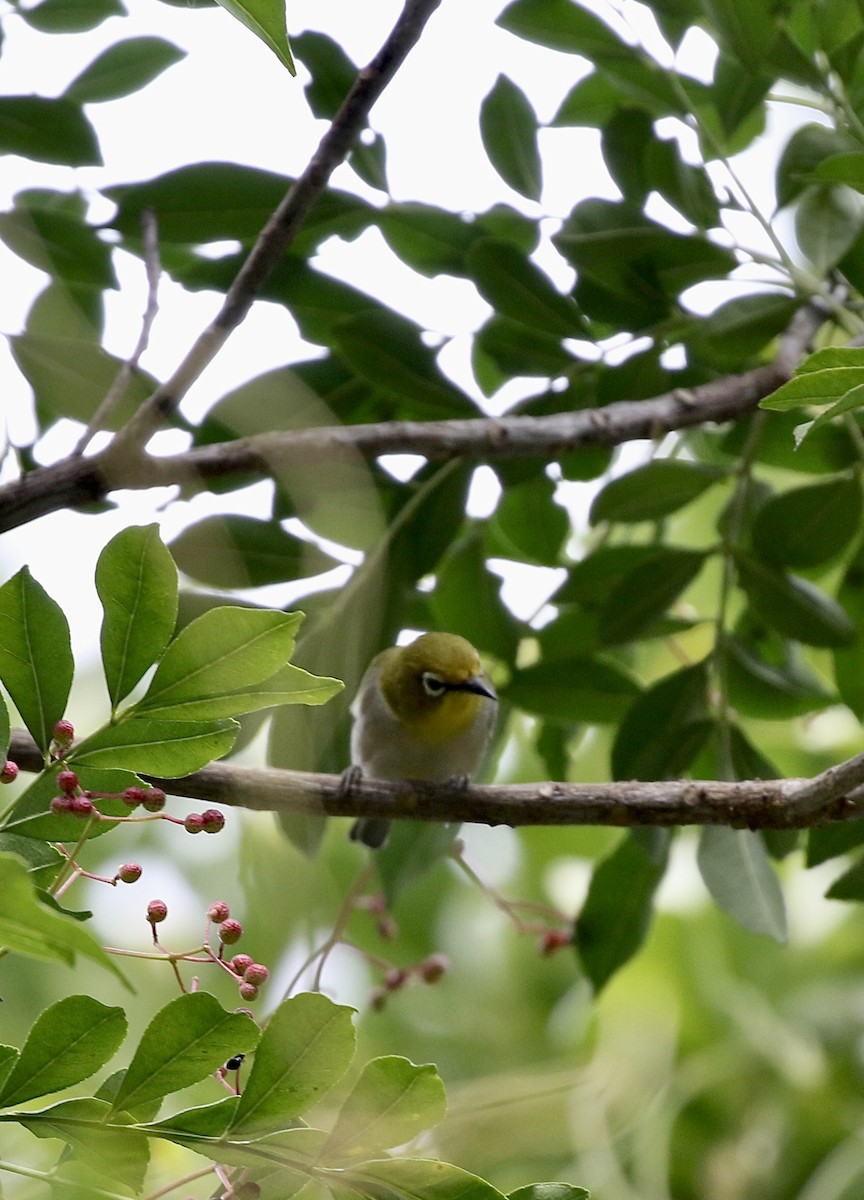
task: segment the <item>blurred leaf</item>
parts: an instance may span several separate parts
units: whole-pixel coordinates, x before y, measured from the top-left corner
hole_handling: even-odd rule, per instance
[[[496,21],[498,25],[521,38],[556,50],[582,55],[591,62],[608,54],[623,54],[627,49],[610,27],[592,13],[573,4],[568,0],[515,0],[505,8]]]
[[[741,363],[756,355],[785,330],[798,306],[798,299],[781,293],[768,292],[741,296],[726,302],[706,317],[700,317],[694,327],[692,335],[694,350],[697,354],[706,356],[723,368],[731,370],[738,369]]]
[[[505,183],[530,200],[539,200],[542,188],[542,169],[537,140],[537,117],[525,95],[506,75],[499,74],[494,86],[482,102],[480,112],[480,128],[484,147],[491,162]]]
[[[856,151],[860,148],[849,135],[821,124],[812,123],[803,125],[795,131],[784,148],[777,167],[776,186],[778,207],[782,207],[792,202],[810,185],[815,171],[821,162],[835,155],[849,151]]]
[[[314,544],[285,531],[279,523],[237,514],[208,516],[185,528],[169,546],[178,568],[193,578],[212,586],[230,588],[254,587],[317,575],[336,565],[336,561]]]
[[[512,661],[519,641],[519,624],[500,598],[501,580],[487,569],[482,530],[475,529],[467,537],[455,543],[437,572],[435,588],[427,600],[438,627],[465,637],[480,650],[492,654],[506,662]]]
[[[297,1117],[320,1098],[346,1073],[354,1055],[355,1035],[351,1019],[353,1009],[335,1004],[320,993],[303,993],[283,1001],[268,1021],[230,1130],[231,1137],[252,1135],[297,1124]],[[237,1049],[226,1052],[226,1058]]]
[[[247,1013],[227,1013],[211,994],[199,992],[183,995],[170,1002],[153,1017],[143,1035],[117,1092],[111,1112],[117,1113],[180,1090],[215,1072],[232,1055],[252,1051],[259,1039],[259,1030]]]
[[[7,756],[10,742],[11,732],[11,726],[8,708],[2,694],[0,694],[0,759],[5,760]]]
[[[585,1189],[566,1183],[548,1182],[550,1183],[538,1183],[521,1187],[512,1192],[508,1193],[508,1200],[590,1200],[590,1195]]]
[[[322,1155],[350,1158],[372,1153],[408,1142],[443,1119],[446,1107],[444,1086],[433,1064],[417,1066],[404,1057],[386,1056],[368,1062],[339,1110],[331,1133],[322,1151]]]
[[[597,636],[602,644],[613,645],[628,641],[643,634],[669,607],[693,581],[705,562],[705,555],[701,552],[668,547],[658,547],[655,553],[639,562],[623,575],[613,587],[598,614]]]
[[[29,96],[0,96],[0,154],[9,153],[44,162],[72,166],[102,165],[102,158],[95,132],[79,106],[64,99],[52,99],[31,95]]]
[[[809,868],[854,850],[864,843],[864,820],[848,820],[815,827],[807,832],[807,847],[806,864]]]
[[[21,10],[21,15],[28,25],[39,32],[56,34],[84,32],[95,28],[111,16],[125,16],[125,10],[120,0],[41,0],[41,2],[29,8]]]
[[[785,720],[823,709],[836,702],[836,697],[824,687],[818,677],[802,664],[791,658],[785,663],[772,663],[759,656],[756,648],[747,645],[734,637],[724,639],[723,648],[726,658],[726,675],[729,700],[735,709],[747,716],[771,720]]]
[[[394,821],[386,844],[374,854],[382,887],[387,904],[391,909],[399,895],[449,855],[459,831],[459,824],[441,824],[430,822]]]
[[[744,553],[735,555],[740,582],[755,613],[770,628],[809,645],[839,647],[851,642],[855,634],[854,627],[846,612],[835,600],[806,580],[780,572]]]
[[[96,569],[96,586],[104,611],[100,642],[106,681],[113,709],[128,694],[150,666],[161,656],[173,633],[177,611],[177,574],[172,557],[160,539],[158,524],[146,526],[129,526],[114,537],[100,554]]]
[[[860,902],[864,897],[864,861],[858,861],[837,879],[832,884],[826,892],[826,898],[836,900]]]
[[[612,663],[598,659],[566,657],[543,661],[515,671],[502,695],[509,701],[528,712],[547,720],[570,723],[577,722],[602,723],[619,721],[640,691],[638,684],[630,675]]]
[[[465,258],[468,249],[480,235],[476,222],[469,222],[460,214],[420,203],[404,202],[389,204],[380,210],[378,217],[379,228],[389,246],[401,260],[422,274],[432,277],[445,273],[462,276],[466,273]]]
[[[544,273],[511,243],[500,239],[482,238],[473,243],[466,256],[466,266],[484,299],[501,314],[547,334],[563,337],[577,337],[584,333],[584,324],[572,299],[559,292]]]
[[[542,474],[529,482],[505,488],[495,511],[487,523],[487,546],[489,554],[540,565],[557,566],[560,562],[564,542],[570,530],[569,518],[563,507],[555,502],[556,485]]]
[[[285,8],[280,4],[273,5],[272,0],[217,0],[222,7],[263,41],[292,75],[297,75],[287,35]]]
[[[595,867],[585,902],[576,920],[574,940],[579,959],[596,995],[616,971],[638,952],[647,935],[653,911],[653,896],[665,872],[669,845],[668,830],[648,830],[649,838],[629,832],[612,853]]]
[[[63,96],[79,104],[103,102],[123,97],[140,90],[170,66],[184,58],[186,52],[161,37],[143,36],[117,42],[104,51],[70,83]]]
[[[338,43],[324,33],[313,31],[305,31],[292,39],[293,52],[310,74],[310,79],[303,87],[314,117],[329,120],[333,118],[344,100],[357,75],[357,67]]]
[[[375,133],[366,140],[361,136],[348,158],[349,164],[364,182],[377,189],[386,192],[388,191],[388,184],[386,167],[387,159],[386,145],[382,135]]]
[[[788,939],[783,895],[763,842],[756,832],[719,826],[708,826],[701,831],[697,859],[702,877],[716,903],[745,929],[783,943]]]
[[[19,1058],[0,1090],[0,1107],[16,1106],[28,1100],[62,1090],[91,1076],[111,1058],[125,1037],[127,1024],[123,1009],[116,1007],[108,1007],[87,995],[72,995],[64,998],[45,1010],[32,1026]]]
[[[117,287],[117,280],[111,260],[111,247],[97,236],[96,231],[81,219],[60,211],[16,205],[13,210],[0,214],[0,237],[12,251],[27,262],[54,277],[75,285],[101,289]]]
[[[590,524],[596,525],[603,521],[636,522],[659,519],[676,511],[699,496],[713,485],[724,480],[728,474],[721,469],[700,464],[668,459],[658,459],[612,479],[596,496],[592,504],[589,516]]]
[[[476,336],[476,347],[491,359],[504,376],[517,375],[555,377],[562,375],[574,366],[577,360],[562,344],[561,337],[540,333],[521,323],[506,317],[495,315],[482,326]]]
[[[798,203],[795,214],[795,230],[799,247],[819,272],[823,273],[834,267],[855,242],[864,225],[864,211],[860,197],[843,185],[815,186],[807,189]]]
[[[8,691],[30,733],[43,754],[47,753],[55,724],[64,715],[74,671],[68,623],[62,609],[32,576],[26,565],[0,588],[0,679]]]
[[[796,370],[794,377],[760,402],[760,407],[779,411],[811,405],[826,405],[840,400],[850,392],[864,386],[864,349],[851,347],[827,347],[809,356]],[[860,402],[864,404],[864,394]]]
[[[847,645],[833,650],[833,659],[835,679],[842,700],[860,720],[864,717],[864,672],[862,668],[862,646],[864,642],[864,554],[860,547],[844,574],[838,592],[838,601],[854,623],[856,637]]]
[[[774,565],[798,568],[807,568],[826,562],[840,554],[858,532],[862,511],[861,485],[857,479],[851,477],[786,491],[767,501],[759,510],[753,523],[752,532],[754,547],[758,554]]]
[[[633,704],[621,722],[612,750],[613,778],[617,780],[656,780],[680,777],[704,742],[710,731],[711,725],[708,719],[708,670],[706,661],[667,675],[642,693]]]
[[[503,1200],[503,1194],[484,1180],[460,1168],[437,1159],[431,1160],[400,1158],[393,1158],[367,1162],[350,1168],[327,1180],[335,1184],[341,1182],[339,1176],[343,1176],[350,1193],[365,1196],[410,1197],[414,1200]]]

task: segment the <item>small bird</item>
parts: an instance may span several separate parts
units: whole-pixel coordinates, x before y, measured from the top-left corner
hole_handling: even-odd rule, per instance
[[[351,708],[353,723],[351,738],[352,769],[377,779],[413,779],[443,782],[453,779],[466,780],[479,768],[495,725],[497,698],[494,688],[484,674],[477,651],[466,639],[450,633],[425,633],[406,646],[388,648],[377,655],[366,670]],[[379,848],[387,838],[389,820],[360,817],[352,827],[350,837],[372,848]]]

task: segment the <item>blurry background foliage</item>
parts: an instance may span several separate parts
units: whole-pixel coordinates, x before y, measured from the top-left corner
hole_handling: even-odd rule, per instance
[[[500,74],[475,113],[447,108],[448,62],[440,61],[439,142],[414,148],[449,172],[448,130],[473,121],[499,180],[499,199],[482,211],[452,211],[390,191],[386,135],[371,127],[261,292],[293,322],[307,349],[176,420],[189,447],[272,430],[585,410],[695,387],[771,362],[795,312],[815,301],[824,315],[814,346],[841,346],[860,335],[864,276],[864,8],[859,0],[666,0],[622,5],[522,0],[490,8],[490,25],[573,70],[571,85],[542,120],[531,100],[531,79]],[[395,464],[345,450],[276,472],[268,487],[247,476],[198,481],[167,501],[164,520],[198,492],[212,503],[170,541],[185,584],[180,622],[217,603],[275,603],[307,612],[294,662],[346,682],[346,691],[322,708],[291,707],[246,723],[238,747],[249,760],[336,772],[347,764],[347,705],[367,659],[405,629],[448,628],[477,644],[502,694],[495,772],[502,781],[808,776],[859,750],[864,700],[864,544],[861,534],[863,434],[857,396],[795,446],[812,394],[779,411],[761,410],[613,450],[589,446],[560,456]],[[382,952],[406,964],[442,949],[454,967],[436,987],[413,987],[359,1024],[362,1049],[438,1063],[451,1100],[433,1150],[509,1189],[536,1178],[567,1178],[602,1200],[851,1200],[864,1190],[864,1028],[862,918],[864,875],[855,857],[864,826],[857,823],[798,836],[731,831],[632,834],[596,829],[465,830],[469,860],[496,888],[577,914],[577,949],[546,958],[443,859],[413,871],[409,829],[384,868],[404,884],[392,908],[400,933]],[[152,178],[85,185],[86,169],[100,165],[99,106],[145,88],[184,56],[164,35],[172,10],[150,4],[151,35],[127,37],[120,0],[47,0],[5,6],[6,57],[20,27],[70,42],[111,18],[115,39],[56,96],[0,95],[0,151],[41,165],[0,216],[0,240],[44,276],[44,286],[9,342],[15,367],[33,392],[32,439],[6,448],[5,479],[66,453],[95,413],[122,360],[106,348],[105,296],[119,285],[115,263],[143,255],[142,212],[155,212],[164,272],[189,292],[223,292],[290,181],[278,170],[223,160],[167,165]],[[80,890],[106,943],[147,941],[140,887],[169,901],[165,941],[182,947],[212,899],[228,898],[258,959],[278,965],[272,996],[330,927],[359,862],[342,823],[287,818],[277,839],[271,817],[231,813],[226,834],[188,846],[149,828],[124,840],[120,858],[142,861],[147,883],[115,896]],[[448,356],[450,340],[383,302],[321,266],[335,242],[348,258],[372,230],[382,261],[395,255],[421,292],[443,274],[465,282],[487,305],[466,357]],[[19,1044],[36,1010],[74,990],[124,1005],[138,1031],[175,991],[169,971],[140,973],[134,998],[83,962],[68,971],[17,957],[0,962],[3,1040]],[[332,119],[356,71],[334,23],[290,38],[299,77],[285,76],[285,112],[263,116],[283,129],[305,101],[316,119]],[[544,209],[544,173],[562,144],[600,150],[597,196],[573,153],[571,210]],[[360,956],[340,949],[324,980],[340,1000],[363,1006],[375,980]],[[145,355],[107,426],[118,429],[155,386]],[[115,493],[88,518],[100,545],[121,519],[129,496]],[[95,678],[77,680],[75,724],[103,703]],[[42,164],[81,169],[81,184],[47,187]],[[63,607],[91,585],[75,568],[75,544],[57,544],[74,577]],[[359,944],[381,953],[372,918],[359,913],[350,933]],[[172,114],[153,110],[145,137],[157,139]],[[37,1153],[20,1132],[2,1155]],[[519,582],[520,604],[502,600],[502,578]],[[96,841],[87,866],[116,870]],[[774,197],[755,205],[772,168]]]

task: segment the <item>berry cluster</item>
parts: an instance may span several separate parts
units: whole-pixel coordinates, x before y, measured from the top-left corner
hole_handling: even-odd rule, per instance
[[[180,954],[172,953],[160,945],[156,927],[167,919],[168,907],[162,899],[155,899],[148,902],[146,918],[151,927],[153,943],[171,963],[183,992],[187,990],[179,974],[177,964],[181,961],[216,964],[237,981],[240,996],[243,1001],[250,1002],[258,998],[260,987],[267,982],[270,972],[267,966],[252,959],[251,955],[239,953],[226,961],[225,947],[236,945],[244,933],[241,922],[231,917],[229,906],[225,901],[212,902],[207,911],[207,925],[203,942],[200,946]],[[218,940],[211,936],[211,928],[217,926]],[[197,989],[197,978],[193,982],[192,991]]]
[[[450,969],[450,961],[444,954],[434,953],[421,962],[407,968],[391,967],[385,972],[382,983],[372,994],[370,1001],[372,1009],[381,1012],[385,1007],[389,996],[393,993],[401,990],[413,979],[428,984],[436,984]]]

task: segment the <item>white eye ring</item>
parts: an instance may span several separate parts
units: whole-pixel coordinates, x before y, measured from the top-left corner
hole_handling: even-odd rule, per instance
[[[447,690],[446,686],[438,676],[431,672],[422,672],[421,679],[425,693],[431,698],[440,698]]]

